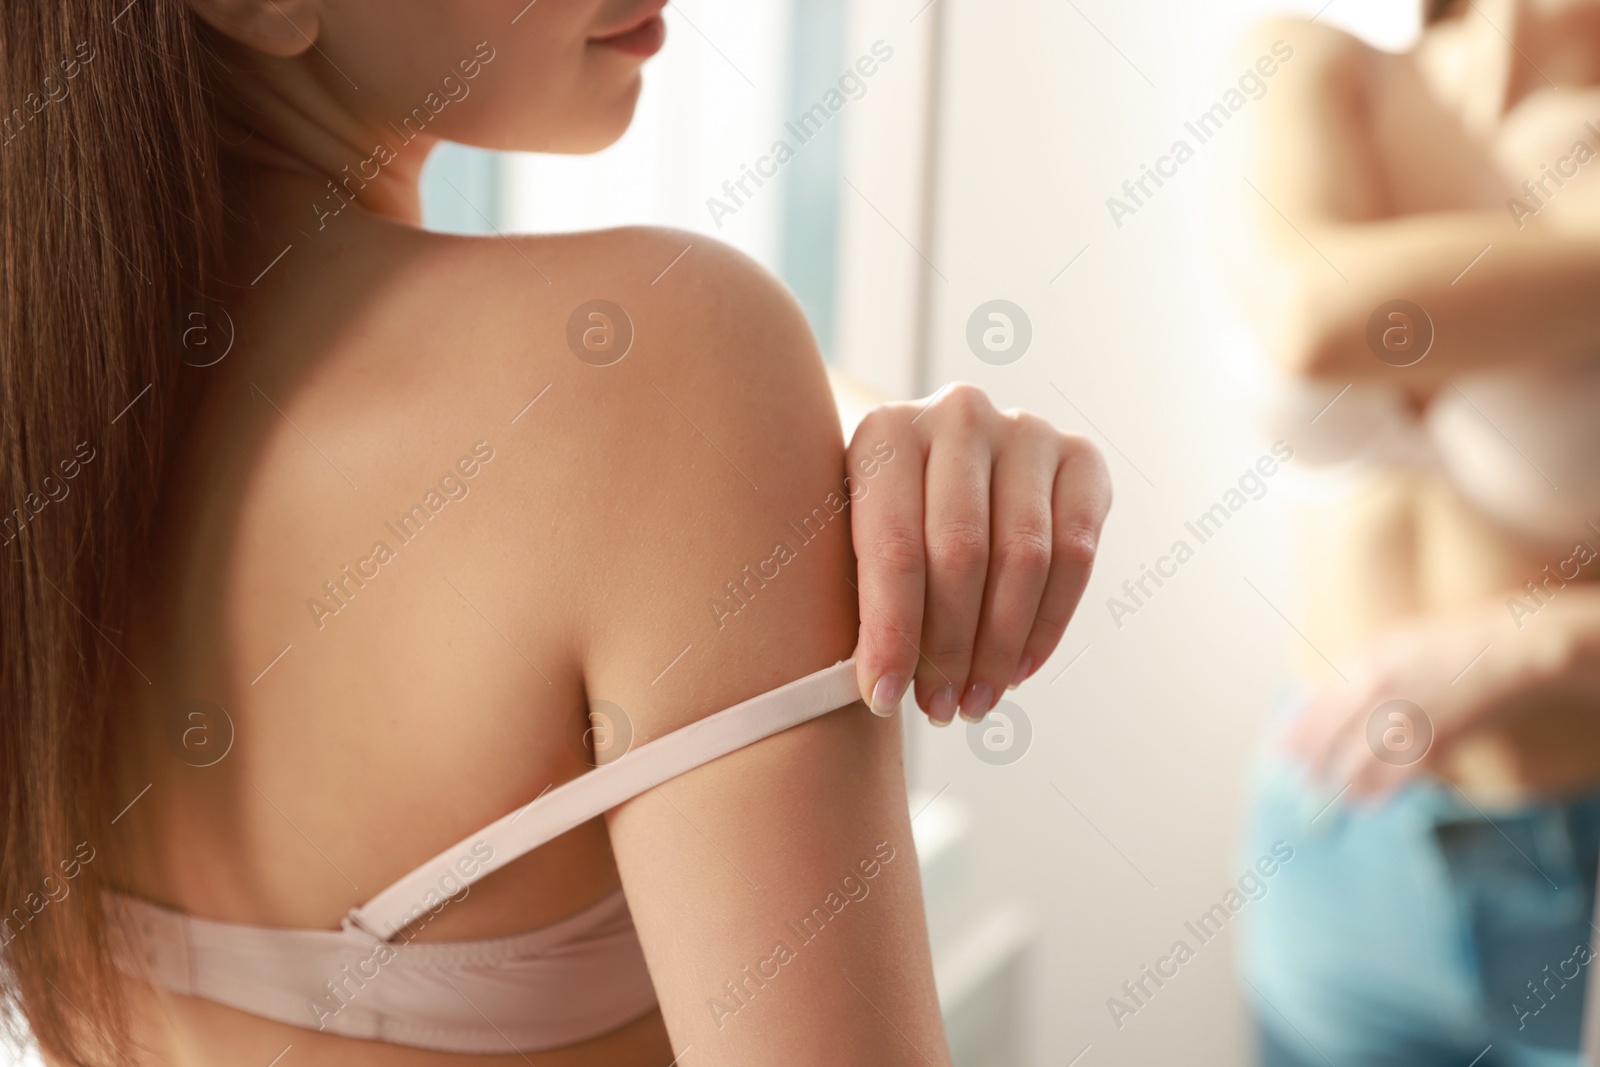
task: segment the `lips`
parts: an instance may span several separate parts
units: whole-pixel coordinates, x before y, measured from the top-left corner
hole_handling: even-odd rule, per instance
[[[650,0],[643,12],[635,15],[626,23],[616,29],[591,38],[591,43],[630,55],[648,57],[659,51],[665,41],[665,23],[660,13],[666,5],[667,0]]]

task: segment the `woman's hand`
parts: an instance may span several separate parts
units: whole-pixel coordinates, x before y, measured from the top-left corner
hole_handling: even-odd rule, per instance
[[[1283,738],[1286,749],[1305,763],[1308,774],[1357,798],[1379,798],[1447,759],[1453,743],[1553,693],[1584,693],[1600,696],[1594,651],[1600,643],[1600,598],[1591,590],[1568,590],[1517,628],[1499,601],[1461,614],[1423,618],[1395,627],[1378,639],[1360,659],[1348,682],[1332,682],[1314,696]]]
[[[852,491],[852,531],[858,562],[861,630],[856,653],[861,694],[876,713],[892,714],[913,678],[917,703],[937,725],[949,724],[958,711],[968,720],[982,719],[1007,687],[1018,684],[1044,662],[1057,646],[1086,586],[1111,497],[1110,479],[1099,451],[1083,438],[1061,433],[1042,418],[1020,410],[998,412],[980,389],[958,382],[925,401],[886,404],[871,411],[860,424],[847,451]]]

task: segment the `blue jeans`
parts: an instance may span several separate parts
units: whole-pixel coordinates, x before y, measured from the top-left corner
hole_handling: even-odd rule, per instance
[[[1575,1067],[1591,942],[1600,939],[1590,926],[1600,857],[1600,795],[1504,810],[1481,810],[1452,787],[1428,779],[1377,807],[1325,806],[1332,796],[1314,796],[1296,770],[1276,762],[1260,768],[1247,858],[1267,853],[1281,839],[1296,850],[1262,898],[1243,910],[1242,970],[1257,1019],[1264,1067],[1469,1067],[1517,1067]]]

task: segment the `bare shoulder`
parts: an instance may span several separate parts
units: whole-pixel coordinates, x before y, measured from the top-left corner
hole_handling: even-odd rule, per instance
[[[446,377],[452,386],[450,402],[515,404],[526,386],[572,391],[598,403],[590,417],[631,419],[630,404],[663,394],[669,384],[714,396],[747,388],[761,393],[819,375],[820,359],[800,308],[779,281],[743,253],[699,235],[650,227],[540,237],[472,238],[414,233],[387,270],[399,278],[384,295],[383,328],[366,334],[363,342],[394,369],[397,386],[416,394]]]
[[[426,274],[439,279],[427,301],[457,338],[437,365],[427,359],[410,388],[437,401],[452,385],[473,420],[496,427],[502,477],[513,483],[487,537],[504,552],[537,555],[523,574],[537,576],[527,610],[562,615],[589,692],[638,704],[641,732],[656,733],[848,656],[856,623],[842,433],[820,355],[803,313],[782,283],[744,254],[699,235],[659,229],[634,228],[572,235],[443,242]],[[433,329],[417,314],[416,331]]]
[[[303,389],[280,385],[284,414],[390,511],[474,446],[495,457],[470,521],[441,529],[438,551],[456,581],[501,591],[495,603],[513,632],[536,636],[544,654],[582,674],[587,686],[620,691],[662,677],[651,697],[685,685],[675,708],[708,711],[848,656],[856,622],[842,433],[821,357],[802,311],[782,283],[744,254],[700,235],[645,228],[538,237],[454,237],[381,225],[338,263],[345,277],[302,277],[294,337],[323,350]],[[337,474],[309,467],[329,493],[313,498],[286,481],[283,493],[316,505],[273,512],[282,526],[325,529],[339,521],[326,501],[341,498]],[[280,437],[290,451],[304,446],[286,424]]]
[[[1271,55],[1284,65],[1302,72],[1304,77],[1357,77],[1365,65],[1387,54],[1348,32],[1334,26],[1301,18],[1282,16],[1267,19],[1255,25],[1243,38],[1242,47],[1252,56]]]
[[[1240,53],[1245,62],[1256,63],[1267,57],[1280,69],[1257,115],[1257,121],[1266,124],[1264,132],[1272,141],[1308,139],[1331,125],[1343,128],[1366,125],[1376,73],[1398,58],[1339,28],[1299,18],[1280,17],[1264,21],[1252,29],[1241,42]]]
[[[714,371],[756,384],[759,376],[813,369],[816,353],[802,314],[781,283],[746,255],[703,236],[662,229],[633,228],[552,236],[466,237],[431,233],[378,220],[363,220],[362,229],[344,241],[332,241],[299,265],[288,259],[275,273],[288,276],[278,299],[267,305],[275,328],[264,330],[279,348],[299,347],[317,353],[317,381],[332,384],[346,377],[363,378],[361,413],[380,421],[420,402],[436,411],[486,403],[496,411],[526,384],[612,389],[618,399],[662,376]],[[720,360],[719,353],[760,352],[765,358]],[[770,343],[779,334],[793,342],[785,349]],[[448,396],[433,391],[447,383]],[[488,409],[469,414],[488,418]]]
[[[572,282],[557,305],[564,332],[552,358],[566,364],[560,379],[587,425],[558,431],[571,439],[585,432],[595,459],[592,525],[584,550],[603,564],[591,572],[584,600],[597,608],[586,619],[585,674],[591,689],[631,708],[642,740],[848,656],[857,631],[843,435],[820,355],[800,307],[779,281],[742,254],[701,237],[656,229],[591,235],[581,248],[553,247],[553,259],[573,263]],[[613,329],[632,331],[632,349],[612,365],[586,347],[585,335],[604,347]]]

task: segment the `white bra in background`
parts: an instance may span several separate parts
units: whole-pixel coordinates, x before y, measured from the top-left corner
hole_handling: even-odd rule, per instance
[[[607,1033],[649,1012],[657,1000],[621,888],[576,915],[531,932],[500,938],[459,942],[396,941],[406,927],[442,900],[554,838],[685,771],[859,700],[853,658],[780,687],[665,735],[552,790],[429,860],[349,914],[340,931],[279,929],[203,919],[128,896],[110,894],[106,908],[122,939],[118,968],[168,991],[203,998],[293,1026],[453,1053],[533,1052],[569,1045]]]
[[[1369,384],[1327,385],[1278,377],[1260,395],[1263,429],[1295,448],[1294,464],[1341,468],[1350,473],[1398,464],[1437,469],[1474,508],[1521,539],[1539,547],[1566,548],[1586,536],[1585,523],[1600,520],[1600,361],[1588,361],[1565,368],[1520,369],[1470,375],[1443,386],[1419,420],[1396,388]]]

